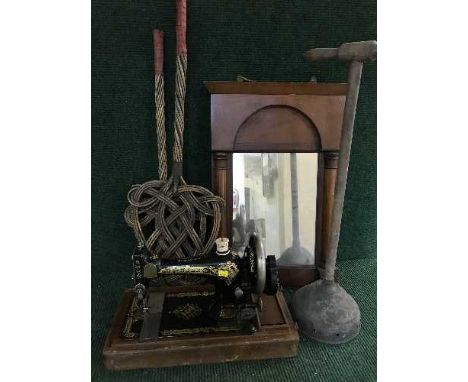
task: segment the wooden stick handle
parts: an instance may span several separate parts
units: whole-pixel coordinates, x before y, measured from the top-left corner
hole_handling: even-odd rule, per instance
[[[164,35],[163,31],[155,29],[153,33],[154,62],[155,80],[155,116],[158,151],[158,162],[159,166],[158,169],[160,180],[166,180],[168,175],[167,164],[166,134],[165,127],[165,110],[164,87],[163,65],[164,57]]]
[[[187,55],[186,38],[187,11],[186,4],[186,0],[176,0],[177,10],[176,34],[177,44],[177,55]]]
[[[176,73],[175,102],[174,135],[173,158],[173,187],[176,191],[180,179],[182,179],[183,145],[184,122],[185,112],[186,79],[187,65],[186,30],[186,21],[187,15],[186,0],[176,0],[177,10],[176,35],[177,42]]]
[[[155,74],[163,75],[164,48],[164,32],[160,30],[155,29],[153,32],[153,38],[154,60],[154,68]]]

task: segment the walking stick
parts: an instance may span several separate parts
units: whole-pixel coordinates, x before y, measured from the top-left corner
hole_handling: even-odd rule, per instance
[[[331,225],[327,248],[329,252],[326,257],[325,268],[321,275],[321,279],[296,291],[292,300],[292,308],[302,332],[308,336],[321,342],[336,344],[347,342],[353,338],[359,333],[361,324],[359,307],[352,297],[334,280],[335,269],[344,201],[356,110],[363,64],[363,62],[377,59],[377,41],[372,41],[344,43],[338,48],[326,48],[312,49],[305,53],[305,57],[311,61],[330,59],[336,59],[350,62],[348,77],[348,91],[345,104],[342,126],[340,150],[331,221]]]

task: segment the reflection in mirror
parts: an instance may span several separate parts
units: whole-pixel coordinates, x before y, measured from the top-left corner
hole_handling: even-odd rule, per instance
[[[276,256],[279,265],[301,265],[314,263],[316,207],[318,155],[314,153],[233,153],[233,207],[232,240],[233,249],[238,250],[243,246],[248,234],[256,232],[262,237],[267,254]]]

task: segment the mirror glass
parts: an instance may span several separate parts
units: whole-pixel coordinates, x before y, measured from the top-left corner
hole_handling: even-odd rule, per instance
[[[314,263],[317,184],[318,154],[314,153],[233,153],[233,204],[232,245],[234,250],[240,249],[244,244],[248,234],[255,232],[262,238],[267,255],[276,255],[278,265],[301,265]]]

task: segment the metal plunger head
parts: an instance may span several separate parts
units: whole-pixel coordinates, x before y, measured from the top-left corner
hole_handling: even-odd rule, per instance
[[[305,53],[305,57],[312,61],[328,59],[336,59],[350,61],[350,65],[348,77],[348,89],[343,118],[339,158],[330,231],[325,259],[325,268],[321,274],[322,279],[301,288],[293,295],[291,306],[300,329],[307,336],[321,342],[332,344],[339,344],[344,343],[352,339],[359,333],[361,325],[359,307],[352,297],[334,280],[336,262],[347,177],[353,133],[355,115],[359,91],[363,62],[369,60],[375,60],[377,53],[377,41],[345,43],[338,48],[313,49]]]

